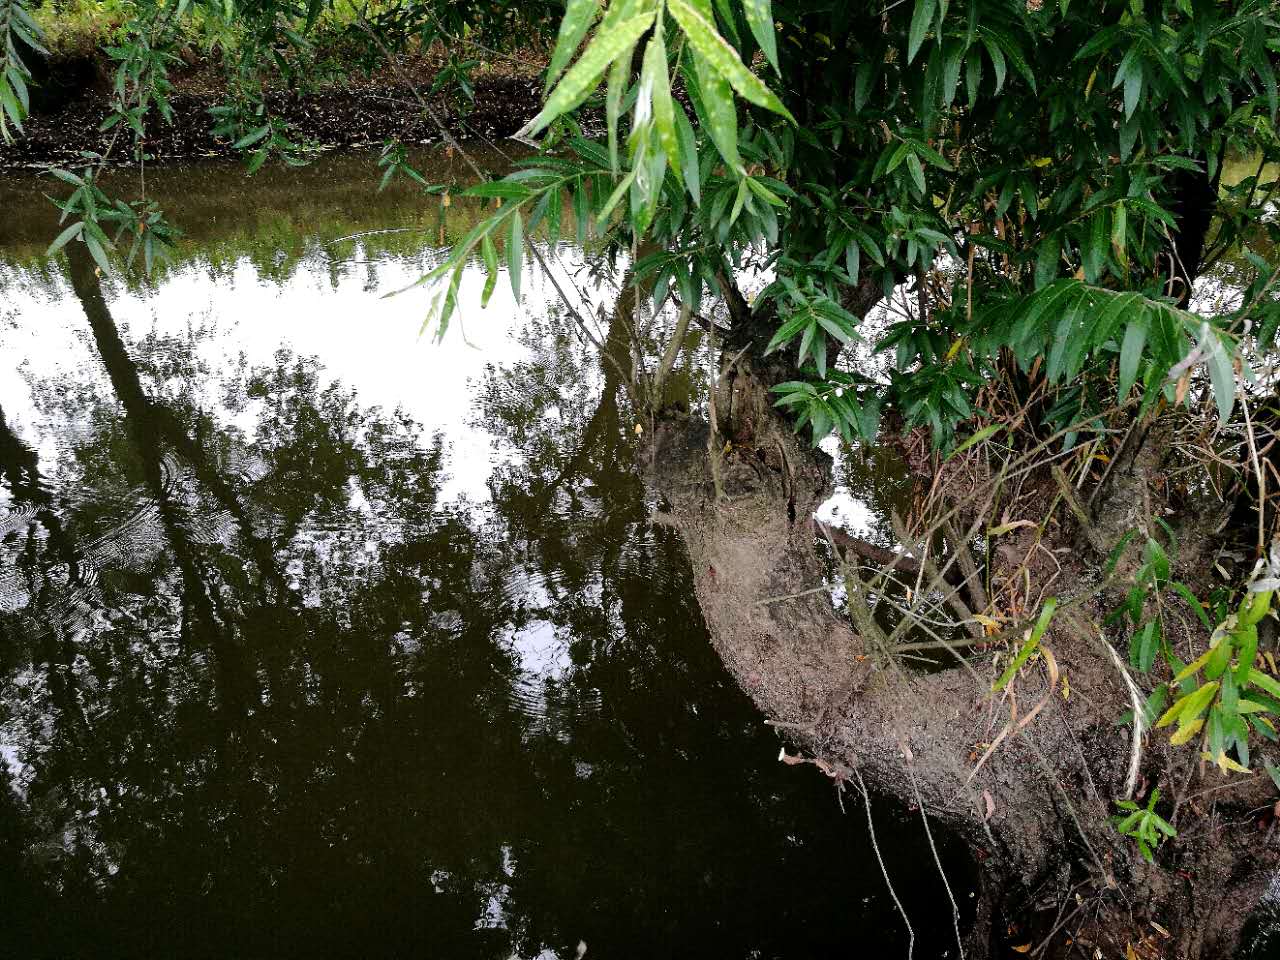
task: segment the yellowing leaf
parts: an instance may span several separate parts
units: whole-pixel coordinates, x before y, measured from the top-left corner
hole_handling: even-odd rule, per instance
[[[1210,649],[1190,663],[1174,677],[1173,682],[1178,683],[1196,673],[1206,664],[1213,652],[1212,646]]]
[[[1156,724],[1157,729],[1169,725],[1180,718],[1187,722],[1198,716],[1207,707],[1214,697],[1219,687],[1219,681],[1211,681],[1176,701],[1160,718]]]
[[[1219,751],[1216,757],[1207,752],[1202,753],[1202,759],[1214,762],[1223,773],[1231,772],[1250,773],[1249,769],[1226,755],[1225,751]]]
[[[1171,745],[1180,745],[1184,744],[1193,738],[1204,725],[1204,719],[1200,718],[1188,724],[1181,726],[1170,739]]]

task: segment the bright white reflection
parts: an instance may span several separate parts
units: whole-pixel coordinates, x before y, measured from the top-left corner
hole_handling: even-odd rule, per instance
[[[490,364],[507,366],[528,356],[516,335],[523,320],[504,275],[486,309],[479,308],[485,273],[477,264],[465,269],[458,295],[458,309],[441,344],[421,328],[432,296],[423,288],[385,297],[417,279],[417,268],[387,257],[378,264],[376,288],[370,288],[365,270],[343,271],[336,277],[324,268],[312,271],[303,266],[285,283],[263,279],[253,265],[243,260],[230,276],[211,277],[199,264],[173,270],[154,291],[107,290],[108,304],[129,346],[150,334],[185,338],[193,327],[210,333],[195,340],[197,357],[215,371],[231,366],[242,355],[251,365],[268,364],[282,347],[320,361],[325,379],[355,390],[361,404],[401,409],[425,427],[425,438],[441,430],[449,445],[443,500],[465,493],[473,502],[487,499],[486,484],[497,458],[490,436],[466,427],[473,397],[468,385]],[[0,407],[16,432],[39,452],[46,466],[53,460],[56,425],[41,423],[28,384],[67,375],[106,382],[79,303],[63,280],[52,297],[29,284],[3,283],[17,325],[0,329],[0,355],[13,360],[0,366]],[[524,270],[523,309],[544,310],[557,294],[537,270]],[[582,257],[571,251],[564,266],[576,272]],[[237,425],[250,429],[253,417],[237,417]]]

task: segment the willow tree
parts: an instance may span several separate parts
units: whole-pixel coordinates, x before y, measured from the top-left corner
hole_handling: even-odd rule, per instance
[[[668,348],[635,359],[633,391],[651,478],[689,550],[702,612],[722,656],[767,713],[839,783],[897,793],[964,835],[985,861],[985,918],[1090,893],[1069,931],[1121,951],[1160,923],[1183,955],[1227,956],[1276,858],[1256,837],[1255,811],[1273,804],[1280,687],[1271,653],[1276,471],[1274,358],[1279,317],[1274,209],[1279,11],[1275,0],[789,2],[764,0],[568,0],[551,46],[544,107],[521,133],[537,150],[514,174],[470,189],[496,206],[423,282],[441,335],[454,315],[464,269],[480,260],[493,288],[504,268],[518,296],[527,257],[544,264],[544,242],[576,230],[628,266],[627,294],[670,331]],[[890,444],[904,452],[921,485],[913,511],[895,520],[898,549],[887,556],[809,521],[830,488],[829,462],[815,445],[832,433],[851,445]],[[143,4],[121,48],[118,124],[139,130],[138,112],[164,107],[163,27],[189,8]],[[101,211],[145,248],[159,212],[121,202],[109,208],[86,176],[70,172],[69,225],[55,245],[84,240],[96,258],[109,259]],[[500,22],[509,4],[396,4],[356,25],[380,53],[424,18],[458,31]],[[723,351],[704,410],[671,409],[662,388],[695,321]],[[322,8],[269,2],[210,6],[217,16],[242,17],[273,50],[296,49]],[[260,163],[290,140],[261,110],[225,111],[221,122]],[[10,45],[0,97],[13,126],[21,122],[25,75]],[[919,673],[907,657],[936,652],[950,668]],[[827,590],[834,569],[849,602],[834,610]],[[749,271],[770,281],[751,297],[739,285]],[[8,0],[10,30],[27,30],[18,0]]]

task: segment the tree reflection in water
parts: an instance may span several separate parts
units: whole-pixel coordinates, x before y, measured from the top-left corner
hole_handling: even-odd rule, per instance
[[[68,271],[100,367],[31,384],[44,433],[57,442],[40,453],[0,416],[0,671],[0,720],[10,763],[0,763],[0,901],[6,950],[21,956],[573,956],[580,938],[595,956],[830,956],[895,949],[904,941],[865,838],[817,775],[773,763],[778,744],[716,661],[697,610],[684,549],[671,529],[654,523],[634,460],[628,403],[611,368],[551,317],[528,322],[525,362],[490,369],[478,387],[473,429],[490,432],[505,457],[489,481],[488,503],[440,500],[450,438],[428,435],[406,414],[366,406],[310,359],[281,350],[271,363],[213,369],[198,356],[199,328],[186,338],[143,337],[130,345],[113,319],[91,265],[74,253]],[[922,835],[885,818],[895,876],[925,915],[950,916]],[[945,950],[951,935],[946,921],[925,937]]]

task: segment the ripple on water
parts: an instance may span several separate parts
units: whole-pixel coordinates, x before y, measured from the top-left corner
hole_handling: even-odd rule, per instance
[[[15,506],[0,513],[0,537],[6,536],[17,531],[25,529],[36,516],[37,509],[34,505],[27,503],[20,503]]]

